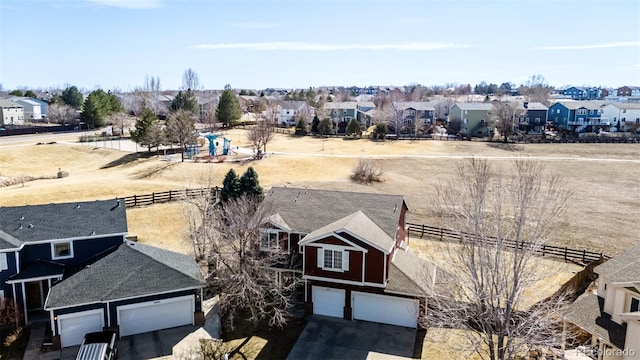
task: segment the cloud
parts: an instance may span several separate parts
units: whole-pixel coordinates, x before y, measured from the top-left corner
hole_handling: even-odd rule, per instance
[[[104,6],[108,6],[121,8],[128,9],[149,9],[161,7],[164,5],[162,0],[86,0],[89,2],[96,5]]]
[[[279,28],[283,26],[283,25],[278,23],[264,22],[235,22],[233,23],[227,23],[228,26],[240,28],[255,29],[268,29]]]
[[[295,42],[262,42],[260,43],[224,43],[202,44],[191,46],[192,49],[215,50],[243,50],[266,51],[335,51],[358,50],[370,50],[374,51],[385,50],[418,51],[439,50],[461,48],[466,48],[469,46],[450,43],[435,43],[417,42],[395,43],[367,44],[363,43],[359,44],[337,44],[327,43],[323,44],[317,43]]]
[[[596,44],[582,45],[551,46],[538,47],[534,49],[541,50],[579,50],[600,49],[607,48],[630,47],[636,47],[640,46],[640,41],[626,41],[624,42],[617,42]]]

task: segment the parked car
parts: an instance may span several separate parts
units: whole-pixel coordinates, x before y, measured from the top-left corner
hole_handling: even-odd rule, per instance
[[[77,355],[76,360],[113,360],[117,359],[116,337],[117,337],[115,332],[106,331],[104,332],[95,332],[86,334],[81,344]]]

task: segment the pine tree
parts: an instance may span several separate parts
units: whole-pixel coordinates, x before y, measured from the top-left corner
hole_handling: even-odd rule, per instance
[[[351,135],[359,136],[361,132],[361,130],[360,126],[358,122],[355,118],[352,118],[350,122],[348,124],[346,128],[346,135],[350,136]]]
[[[37,98],[37,95],[31,90],[27,90],[24,94],[25,97],[36,98]]]
[[[323,135],[324,136],[328,135],[333,134],[333,125],[331,119],[327,118],[326,118],[321,121],[320,122],[318,126],[319,133]]]
[[[319,128],[320,120],[317,115],[315,115],[312,121],[311,132],[315,134],[319,133]]]
[[[133,141],[143,146],[147,146],[150,152],[152,147],[152,143],[149,138],[150,130],[154,122],[158,120],[158,117],[151,110],[147,108],[143,112],[140,117],[135,124],[135,130],[131,133],[131,137]]]
[[[218,106],[216,110],[216,115],[219,120],[224,126],[231,127],[238,122],[242,115],[242,111],[239,104],[238,100],[235,95],[235,94],[230,85],[226,85],[224,90],[220,98]]]
[[[264,195],[263,188],[259,185],[258,175],[252,167],[249,167],[240,179],[240,193],[250,198],[253,198],[259,201],[263,201]]]
[[[223,186],[220,194],[222,202],[226,202],[233,199],[237,198],[240,194],[240,180],[238,176],[234,170],[230,169],[225,176],[223,182]]]
[[[184,110],[192,112],[194,114],[199,114],[199,108],[196,96],[190,88],[185,92],[179,91],[172,102],[171,106],[171,110],[175,111],[180,110]]]

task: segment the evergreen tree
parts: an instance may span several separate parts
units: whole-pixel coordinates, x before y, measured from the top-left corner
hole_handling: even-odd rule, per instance
[[[190,111],[194,114],[199,114],[199,107],[197,99],[195,95],[191,89],[187,89],[187,92],[179,91],[178,93],[174,98],[171,105],[171,110],[175,111],[182,110]]]
[[[85,101],[81,117],[87,124],[89,126],[93,128],[103,126],[105,118],[117,112],[120,112],[124,110],[123,106],[115,94],[105,93],[103,90],[99,89],[90,93]]]
[[[72,86],[64,89],[61,96],[64,104],[69,105],[79,110],[83,105],[83,97],[81,93],[76,86]]]
[[[298,135],[306,135],[307,133],[307,128],[305,120],[301,118],[298,121],[295,128],[295,134]]]
[[[319,133],[319,128],[320,120],[316,114],[312,120],[311,133],[315,134]]]
[[[24,95],[22,91],[17,89],[12,91],[9,94],[9,95],[22,97]]]
[[[23,96],[31,98],[37,98],[37,95],[31,90],[27,90],[24,94]]]
[[[348,124],[346,128],[346,135],[350,136],[351,135],[359,136],[361,134],[361,130],[360,126],[358,122],[355,118],[352,118]]]
[[[333,134],[333,124],[330,118],[326,118],[319,122],[318,129],[319,133],[323,135],[324,136],[328,135]]]
[[[223,186],[220,194],[222,202],[226,202],[230,200],[236,199],[240,194],[240,180],[238,176],[234,170],[230,169],[225,176],[223,182]]]
[[[263,188],[259,185],[258,175],[252,167],[249,167],[240,179],[240,195],[244,195],[250,198],[254,198],[258,201],[263,201],[264,195]]]
[[[242,111],[239,104],[238,100],[235,95],[235,94],[230,85],[226,85],[224,90],[220,98],[218,106],[216,110],[216,115],[219,120],[224,126],[231,127],[235,125],[238,122],[242,115]]]
[[[131,139],[135,142],[143,146],[147,146],[150,152],[153,144],[151,140],[151,130],[153,125],[159,118],[154,114],[152,110],[146,108],[143,112],[140,117],[135,124],[135,130],[131,132]]]

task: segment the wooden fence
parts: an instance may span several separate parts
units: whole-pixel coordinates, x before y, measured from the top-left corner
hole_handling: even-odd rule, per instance
[[[609,259],[609,256],[600,252],[595,252],[582,249],[573,249],[568,247],[564,247],[549,245],[542,245],[537,247],[533,246],[536,255],[545,256],[549,256],[563,259],[569,261],[581,262],[585,264],[594,261],[601,259]],[[407,223],[408,234],[421,238],[428,237],[435,240],[453,242],[460,242],[465,241],[463,235],[471,235],[471,234],[438,227],[434,227],[423,224]],[[523,248],[528,248],[531,243],[522,242],[518,242],[511,240],[502,240],[505,247],[509,249]],[[493,237],[488,237],[488,243],[495,244],[498,239]]]
[[[212,188],[202,188],[179,190],[172,190],[161,192],[154,192],[149,194],[128,196],[124,198],[126,207],[129,208],[143,206],[180,200],[187,198],[200,197],[211,193],[212,198],[216,198],[220,195],[220,190],[217,186]]]

